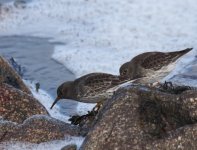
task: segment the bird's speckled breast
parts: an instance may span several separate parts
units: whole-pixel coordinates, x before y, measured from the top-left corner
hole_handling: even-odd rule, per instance
[[[145,83],[143,84],[148,83],[152,83],[157,82],[161,80],[169,74],[175,67],[175,63],[176,65],[175,61],[174,63],[172,63],[169,65],[162,67],[160,70],[156,71],[150,70],[150,69],[146,71],[146,77],[142,78],[141,78],[138,80],[136,81],[139,83]]]

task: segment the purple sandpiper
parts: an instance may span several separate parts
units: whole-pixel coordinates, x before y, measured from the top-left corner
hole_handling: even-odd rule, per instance
[[[120,76],[127,78],[129,80],[137,79],[136,82],[141,83],[154,83],[159,81],[168,75],[175,67],[176,62],[178,59],[179,58],[187,53],[192,50],[192,48],[188,48],[183,50],[171,52],[146,52],[136,56],[130,61],[125,63],[119,68]]]
[[[70,99],[81,102],[88,103],[98,103],[103,101],[109,98],[113,95],[116,86],[127,81],[122,78],[122,77],[104,73],[92,73],[81,77],[73,81],[69,81],[65,82],[58,87],[57,92],[57,97],[51,107],[51,110],[55,104],[61,99]]]

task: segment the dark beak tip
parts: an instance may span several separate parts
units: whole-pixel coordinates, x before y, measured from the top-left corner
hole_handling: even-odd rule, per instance
[[[54,107],[52,106],[49,108],[52,109]]]
[[[188,48],[187,50],[191,51],[193,48]]]
[[[57,97],[50,108],[51,109],[52,109],[54,105],[58,102],[59,98]]]

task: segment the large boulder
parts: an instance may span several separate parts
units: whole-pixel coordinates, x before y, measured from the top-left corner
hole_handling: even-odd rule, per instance
[[[65,136],[79,136],[79,132],[78,127],[68,124],[48,116],[40,115],[35,115],[25,120],[23,124],[17,124],[9,121],[5,121],[5,120],[0,121],[0,142],[4,142],[4,143],[12,141],[18,141],[34,143],[38,143],[45,142],[53,140],[61,140],[65,138]]]
[[[179,94],[171,94],[159,91],[157,89],[144,86],[128,86],[117,91],[113,97],[113,98],[107,101],[96,117],[96,119],[92,128],[89,132],[80,150],[90,150],[113,149],[119,150],[126,149],[124,150],[137,149],[177,149],[181,147],[183,149],[188,147],[185,146],[190,145],[190,149],[197,149],[196,137],[197,135],[196,125],[197,119],[197,91],[193,90],[184,91]]]
[[[43,114],[48,115],[48,113],[44,106],[36,99],[30,95],[21,91],[9,85],[5,84],[0,84],[0,115],[3,119],[19,123],[21,123],[26,119],[33,115],[39,114]]]
[[[25,92],[29,94],[31,94],[31,92],[24,83],[20,76],[18,74],[11,66],[8,62],[8,61],[4,59],[4,58],[0,56],[0,83],[6,83],[13,86],[14,87],[21,90],[21,91]]]

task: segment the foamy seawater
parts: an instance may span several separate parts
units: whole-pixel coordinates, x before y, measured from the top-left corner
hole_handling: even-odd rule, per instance
[[[118,74],[118,69],[121,64],[129,60],[136,55],[145,51],[169,51],[180,50],[189,47],[193,47],[196,55],[197,23],[197,1],[193,0],[178,0],[172,1],[160,0],[159,2],[156,0],[143,0],[139,1],[135,0],[107,0],[93,0],[89,1],[85,0],[61,0],[57,1],[53,0],[35,0],[27,3],[25,8],[17,8],[11,2],[2,7],[10,8],[6,11],[2,11],[2,18],[0,23],[1,35],[11,35],[15,34],[20,35],[26,35],[50,37],[54,40],[64,42],[66,45],[58,46],[56,47],[52,58],[63,64],[73,72],[78,77],[87,73],[94,72],[105,72]]]
[[[46,108],[50,115],[51,116],[60,120],[67,123],[69,123],[71,122],[67,120],[71,117],[70,116],[66,116],[65,114],[60,113],[60,107],[57,105],[54,106],[53,109],[50,109],[51,106],[54,101],[54,98],[50,96],[47,92],[41,89],[39,89],[38,93],[35,88],[35,83],[33,82],[24,80],[24,81],[31,91],[34,97],[38,99],[42,105]],[[91,110],[95,105],[96,104],[91,104],[79,103],[76,110],[75,110],[77,115],[78,114],[82,115],[87,114],[87,112]]]
[[[193,66],[196,66],[197,46],[197,0],[176,0],[172,1],[168,0],[107,0],[47,0],[30,0],[25,3],[16,5],[15,1],[8,1],[0,6],[0,36],[10,36],[17,35],[49,38],[53,41],[62,42],[62,45],[56,45],[53,53],[51,57],[58,62],[62,64],[78,77],[91,72],[104,72],[118,74],[119,66],[132,58],[138,54],[148,51],[172,51],[184,49],[190,47],[195,48],[190,52],[179,60],[176,69],[165,79],[169,79],[177,75],[184,75],[188,76]],[[31,89],[35,97],[39,99],[53,117],[68,122],[68,117],[59,113],[59,107],[55,106],[53,110],[48,110],[53,100],[46,92],[42,90],[38,93],[35,92],[32,84],[27,82]],[[95,105],[80,104],[75,112],[83,114]],[[195,78],[191,80],[181,76],[177,77],[181,83],[196,85]],[[55,150],[55,143],[52,142],[52,147]],[[43,146],[41,149],[45,149],[48,147]]]

